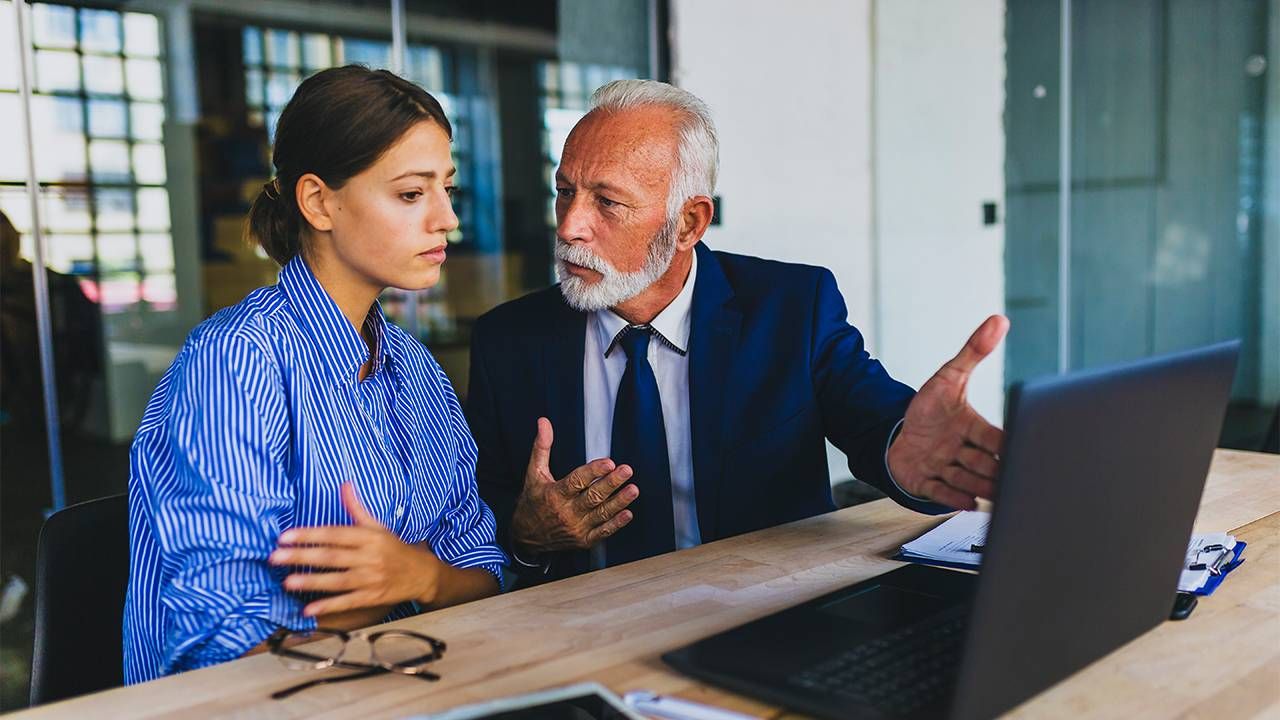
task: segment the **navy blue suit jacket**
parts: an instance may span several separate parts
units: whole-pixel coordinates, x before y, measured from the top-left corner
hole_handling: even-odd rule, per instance
[[[846,305],[829,270],[714,251],[699,243],[689,342],[689,397],[694,487],[701,538],[707,542],[834,510],[824,438],[846,452],[853,475],[877,487],[905,506],[924,512],[941,512],[947,508],[917,501],[899,491],[888,476],[883,459],[889,437],[915,392],[892,378],[866,351],[861,333],[847,323]],[[592,458],[585,458],[583,378],[586,314],[567,307],[557,285],[504,304],[479,318],[473,332],[467,414],[479,451],[477,477],[480,493],[497,517],[499,543],[510,550],[510,521],[523,481],[539,416],[549,417],[555,431],[549,469],[557,480]],[[526,583],[571,576],[590,569],[587,552],[553,553],[548,573],[517,568]]]

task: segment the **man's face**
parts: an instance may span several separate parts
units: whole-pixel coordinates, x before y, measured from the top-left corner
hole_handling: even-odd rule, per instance
[[[556,176],[557,267],[568,304],[580,310],[595,310],[612,307],[639,294],[668,270],[675,250],[676,226],[667,218],[666,203],[671,180],[678,165],[677,135],[668,110],[658,108],[640,108],[614,113],[592,112],[579,122],[568,138]]]

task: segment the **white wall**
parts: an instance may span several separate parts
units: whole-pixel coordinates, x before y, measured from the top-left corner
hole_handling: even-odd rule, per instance
[[[708,232],[707,242],[714,248],[827,266],[834,272],[849,307],[850,321],[865,333],[870,348],[896,376],[916,387],[957,350],[979,319],[1003,309],[1003,227],[981,228],[981,201],[1003,198],[1003,1],[852,0],[844,3],[819,0],[672,0],[672,81],[705,99],[714,111],[721,136],[723,225]],[[1001,418],[1003,352],[982,367],[972,387],[974,405],[994,419]],[[832,478],[848,477],[842,456],[831,449]]]
[[[671,7],[672,81],[705,99],[715,113],[721,144],[721,170],[717,190],[722,199],[723,224],[709,230],[705,241],[713,248],[829,267],[833,273],[848,305],[850,322],[863,332],[873,355],[878,353],[874,328],[871,198],[871,77],[870,0],[793,0],[784,5],[770,0],[673,0]],[[844,456],[828,443],[828,460],[833,481],[850,476]]]
[[[671,5],[673,82],[705,99],[715,115],[721,142],[721,171],[718,190],[723,202],[724,225],[710,229],[705,241],[713,248],[826,266],[833,271],[849,306],[851,321],[870,337],[874,336],[872,305],[870,107],[871,95],[869,0],[833,2],[826,0],[675,0]]]
[[[1005,71],[1004,0],[890,0],[876,3],[874,11],[874,188],[878,294],[876,304],[879,354],[900,380],[917,387],[958,351],[983,318],[1004,310],[1004,133],[1003,124]],[[994,423],[1003,420],[1004,351],[1002,346],[979,367],[968,388],[975,408]],[[982,225],[982,202],[997,201],[999,222],[991,227]]]

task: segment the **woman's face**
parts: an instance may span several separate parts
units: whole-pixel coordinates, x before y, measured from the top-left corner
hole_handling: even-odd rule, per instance
[[[446,235],[459,225],[451,200],[455,171],[450,152],[450,140],[440,126],[430,120],[416,124],[372,165],[327,197],[325,204],[332,224],[327,261],[333,261],[357,279],[379,289],[391,287],[407,290],[421,290],[437,284],[446,255]]]

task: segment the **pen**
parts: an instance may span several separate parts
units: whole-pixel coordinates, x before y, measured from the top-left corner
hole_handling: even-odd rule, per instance
[[[633,710],[650,717],[666,720],[759,720],[755,717],[677,698],[661,696],[647,691],[631,691],[624,696],[624,703]]]

